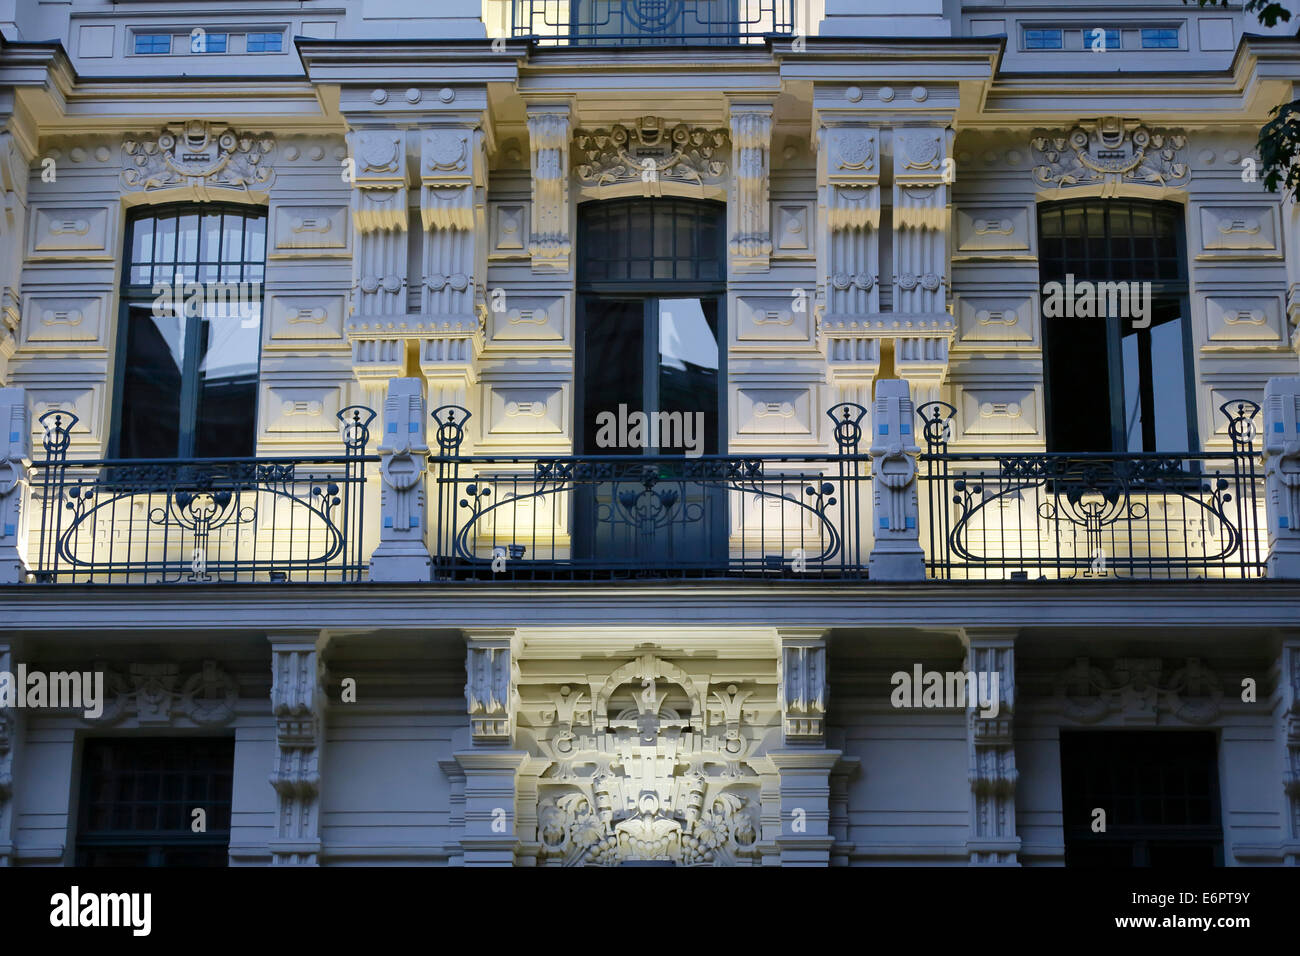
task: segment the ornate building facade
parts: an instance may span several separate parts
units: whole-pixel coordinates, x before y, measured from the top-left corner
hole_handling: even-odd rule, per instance
[[[226,865],[1299,865],[1300,852],[1300,210],[1264,186],[1255,142],[1273,107],[1300,93],[1298,23],[1268,32],[1239,10],[1160,2],[1126,5],[850,0],[438,0],[266,0],[260,4],[0,3],[0,438],[0,673],[102,678],[99,712],[11,696],[0,709],[0,866],[207,863]]]

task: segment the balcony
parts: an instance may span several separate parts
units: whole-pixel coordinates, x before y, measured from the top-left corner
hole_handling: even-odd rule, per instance
[[[852,582],[928,577],[937,580],[1146,580],[1260,578],[1269,572],[1265,469],[1255,444],[1260,406],[1244,400],[1223,405],[1231,451],[1182,454],[995,454],[949,451],[953,406],[933,401],[916,410],[912,421],[878,415],[871,448],[864,447],[866,408],[847,402],[829,410],[836,450],[832,455],[629,456],[464,455],[466,409],[446,405],[431,414],[434,445],[370,451],[372,410],[355,405],[339,413],[341,452],[333,457],[183,460],[70,460],[73,415],[55,411],[41,416],[43,453],[30,467],[28,580],[41,584],[125,584],[398,580],[431,581],[813,580]],[[412,577],[375,576],[375,562],[396,552],[419,557]],[[915,562],[915,573],[888,572],[889,561]],[[400,429],[417,434],[419,417]]]
[[[610,46],[732,45],[762,43],[766,36],[794,34],[794,0],[513,0],[511,34],[519,38],[531,38],[542,46]]]

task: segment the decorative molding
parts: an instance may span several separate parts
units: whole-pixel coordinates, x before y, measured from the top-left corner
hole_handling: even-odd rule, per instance
[[[550,689],[539,715],[538,746],[550,765],[536,781],[536,834],[541,865],[617,865],[629,862],[653,862],[703,866],[752,865],[759,863],[761,793],[759,777],[751,761],[762,736],[751,701],[756,691],[741,684],[696,679],[676,664],[650,651],[603,674],[588,675],[586,690],[577,681]]]
[[[1036,130],[1031,142],[1036,164],[1031,171],[1034,182],[1043,187],[1063,189],[1091,186],[1103,187],[1103,195],[1113,195],[1116,188],[1126,185],[1181,187],[1190,181],[1190,168],[1184,153],[1188,141],[1181,130],[1149,129],[1137,121],[1112,116],[1077,125],[1067,131]]]
[[[772,250],[770,207],[770,162],[773,107],[769,104],[746,104],[732,103],[730,109],[730,130],[734,160],[734,168],[728,205],[728,214],[732,224],[729,247],[732,271],[747,272],[765,272],[769,269]]]
[[[114,670],[104,661],[95,661],[92,671],[104,673],[105,697],[102,714],[96,718],[81,718],[87,725],[112,726],[133,717],[139,727],[175,727],[181,718],[201,727],[219,727],[228,725],[235,719],[240,691],[238,680],[226,671],[214,660],[204,660],[200,669],[183,676],[180,665],[170,662],[139,662],[129,664],[125,675]]]
[[[985,686],[992,688],[992,675],[997,674],[997,713],[986,717],[980,700],[967,701],[968,744],[970,757],[971,815],[967,847],[972,865],[1016,865],[1020,842],[1017,834],[1015,796],[1018,774],[1016,769],[1014,740],[1015,696],[1014,632],[988,633],[973,629],[962,631],[961,636],[967,650],[964,668],[967,673],[986,675]]]
[[[915,408],[906,380],[884,379],[877,382],[871,422],[872,489],[874,522],[873,527],[874,541],[870,555],[869,576],[877,580],[919,580],[925,577],[924,555],[919,542],[920,527],[918,501],[916,456],[920,451],[915,435]]]
[[[783,740],[788,745],[797,744],[822,745],[825,737],[825,722],[828,696],[826,632],[819,630],[779,628],[777,636],[779,648],[778,673],[779,703],[781,708]]]
[[[425,402],[422,381],[414,378],[399,378],[390,380],[384,407],[384,429],[380,445],[381,505],[380,541],[370,559],[370,581],[429,581],[432,563],[425,540],[426,514],[425,480],[428,451]]]
[[[328,637],[324,632],[269,636],[272,648],[272,672],[271,707],[275,722],[276,759],[270,782],[278,797],[275,840],[272,844],[272,863],[279,865],[318,865],[320,848],[320,798],[324,747],[324,728],[327,707],[323,653]]]
[[[531,231],[529,235],[528,247],[534,273],[559,272],[569,272],[571,249],[569,191],[569,150],[571,127],[571,108],[567,106],[530,106],[527,111],[532,177]]]
[[[1187,658],[1181,664],[1168,664],[1158,658],[1117,658],[1104,668],[1088,657],[1080,657],[1058,674],[1053,683],[1053,700],[1058,711],[1068,721],[1083,724],[1095,724],[1113,717],[1128,725],[1158,725],[1163,715],[1192,725],[1206,725],[1219,718],[1224,694],[1223,686],[1217,675],[1197,658]]]
[[[274,158],[275,138],[268,132],[253,134],[195,119],[180,125],[165,126],[157,133],[125,137],[122,143],[123,170],[120,178],[125,189],[149,193],[176,188],[192,188],[200,199],[216,199],[222,191],[231,190],[265,197],[275,180]]]
[[[518,656],[518,638],[513,629],[503,629],[499,631],[472,632],[467,639],[467,646],[465,695],[473,743],[477,745],[487,744],[506,745],[513,741],[515,716],[519,705],[517,685],[519,675]]]
[[[574,133],[574,149],[577,175],[580,183],[590,189],[594,198],[610,198],[621,195],[663,196],[665,183],[672,187],[669,192],[701,196],[720,192],[728,165],[723,158],[730,147],[730,136],[726,129],[710,129],[680,124],[668,129],[659,117],[646,116],[628,126],[620,125],[592,130],[577,129]]]

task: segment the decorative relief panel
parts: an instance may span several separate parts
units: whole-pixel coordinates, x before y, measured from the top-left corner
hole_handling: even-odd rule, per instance
[[[527,109],[531,157],[532,213],[528,247],[534,272],[568,272],[572,243],[570,231],[569,184],[570,106],[531,106]]]
[[[27,296],[24,309],[25,319],[22,324],[25,345],[46,348],[68,348],[85,349],[89,342],[103,348],[103,317],[105,298],[98,296],[50,297],[42,296]]]
[[[1216,343],[1285,344],[1281,299],[1274,297],[1242,297],[1234,296],[1207,296],[1205,300],[1208,340]]]
[[[537,781],[537,837],[542,865],[571,866],[650,862],[690,866],[757,865],[761,832],[761,777],[750,763],[761,748],[773,702],[766,698],[756,707],[757,686],[695,677],[672,662],[648,652],[633,661],[578,681],[537,688],[550,702],[529,705],[539,748],[550,763]]]
[[[1039,186],[1061,188],[1101,185],[1109,195],[1121,185],[1132,184],[1162,187],[1182,187],[1190,180],[1190,168],[1186,160],[1186,136],[1179,130],[1151,130],[1136,121],[1109,117],[1078,125],[1067,131],[1037,131],[1031,142],[1037,163],[1031,174]]]
[[[314,256],[345,256],[350,254],[348,239],[348,210],[346,206],[303,206],[279,205],[272,209],[272,247],[267,258],[296,258],[308,253]]]
[[[1039,434],[1037,390],[1029,386],[1014,388],[991,388],[960,386],[959,390],[960,426],[960,437],[975,439],[1012,438],[1016,437],[1031,438]]]
[[[815,255],[813,231],[814,221],[814,204],[810,202],[782,202],[773,202],[771,211],[773,255],[782,258],[806,258]]]
[[[132,663],[124,675],[110,668],[106,662],[99,661],[94,664],[94,671],[104,673],[105,696],[102,714],[96,718],[82,718],[86,723],[95,726],[113,725],[133,717],[140,726],[172,726],[181,718],[201,727],[219,727],[229,724],[235,718],[239,697],[239,682],[215,661],[207,660],[197,669],[182,669],[179,664],[166,662]]]
[[[1276,206],[1257,205],[1253,206],[1200,206],[1201,246],[1208,253],[1248,254],[1258,252],[1280,255]],[[1202,254],[1196,258],[1214,258]]]
[[[1180,661],[1164,661],[1158,658],[1121,658],[1106,662],[1082,657],[1057,674],[1054,683],[1054,704],[1063,717],[1075,723],[1094,724],[1113,717],[1126,724],[1154,725],[1170,718],[1183,723],[1198,725],[1208,724],[1220,716],[1224,695],[1223,683],[1214,671],[1198,658],[1187,658]]]
[[[1022,206],[961,206],[954,212],[957,237],[956,257],[974,257],[997,253],[996,258],[1036,258],[1031,247],[1029,222],[1030,210]]]
[[[301,342],[309,341],[316,346],[344,342],[343,323],[345,296],[341,295],[271,295],[268,299],[269,337],[268,348],[297,348]]]
[[[960,342],[973,342],[1032,343],[1034,339],[1033,317],[1034,313],[1034,299],[1030,296],[1002,296],[958,295],[956,301]]]
[[[489,258],[493,260],[519,259],[528,257],[529,220],[528,215],[528,204],[497,202],[489,203],[490,213],[490,235]]]
[[[122,148],[123,160],[122,184],[129,190],[152,192],[188,186],[196,191],[200,199],[216,199],[226,189],[266,195],[274,181],[275,138],[269,133],[250,133],[198,120],[191,120],[183,125],[167,126],[160,133],[124,137]]]
[[[338,386],[307,386],[265,385],[262,399],[265,432],[274,435],[297,434],[309,434],[313,436],[336,432],[338,427],[337,412],[341,406]]]
[[[796,311],[796,300],[790,296],[752,296],[748,295],[735,298],[736,338],[739,343],[782,343],[797,342],[803,344],[812,344],[815,331],[813,327],[813,304],[806,299],[802,310]]]
[[[31,239],[29,245],[29,255],[34,259],[57,258],[93,259],[98,258],[115,258],[118,252],[108,246],[116,232],[116,214],[113,209],[102,207],[70,207],[38,206],[33,209],[31,220]]]
[[[490,387],[488,429],[490,434],[554,435],[563,434],[565,421],[564,392],[560,387],[521,387],[493,385]]]
[[[658,117],[646,116],[628,126],[620,124],[593,130],[578,129],[574,133],[574,158],[579,182],[597,199],[626,195],[662,196],[664,182],[678,188],[671,192],[696,191],[700,196],[715,196],[721,189],[726,175],[730,138],[728,131],[720,128],[710,129],[679,124],[670,128]]]
[[[742,435],[788,435],[809,436],[813,433],[810,414],[811,398],[808,388],[776,388],[742,387],[736,391],[737,432]]]
[[[769,104],[733,104],[729,107],[734,168],[728,205],[728,215],[731,226],[729,246],[731,266],[734,271],[764,272],[768,270],[772,244],[769,198],[773,107]]]
[[[508,291],[499,309],[492,305],[488,312],[489,347],[524,343],[531,349],[546,347],[567,348],[569,303],[569,295],[536,296],[522,295]]]

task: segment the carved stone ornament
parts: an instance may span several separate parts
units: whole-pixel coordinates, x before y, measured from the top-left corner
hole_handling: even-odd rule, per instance
[[[748,762],[758,744],[753,710],[745,704],[754,692],[733,684],[714,688],[706,700],[707,688],[672,663],[648,653],[612,671],[603,683],[591,683],[589,692],[568,685],[560,687],[542,718],[548,722],[537,742],[552,764],[538,781],[537,829],[542,865],[617,865],[628,862],[713,866],[757,864],[761,802],[758,776]]]
[[[235,717],[240,691],[237,679],[211,660],[203,661],[200,669],[185,676],[176,663],[131,663],[125,676],[109,668],[104,661],[96,661],[94,671],[103,671],[105,696],[102,714],[95,718],[82,718],[86,723],[94,726],[113,725],[133,715],[140,725],[171,726],[177,717],[184,717],[202,728],[228,725]]]
[[[205,121],[193,120],[181,126],[168,126],[156,135],[140,137],[128,136],[123,141],[123,163],[122,182],[126,188],[148,192],[184,186],[218,187],[247,191],[252,189],[265,190],[271,186],[275,175],[271,160],[275,147],[274,137],[268,133],[253,134],[215,126]]]
[[[650,179],[701,186],[718,183],[726,172],[727,164],[722,158],[730,147],[730,136],[726,129],[708,129],[680,124],[668,130],[659,117],[644,117],[630,127],[621,125],[589,131],[580,129],[575,132],[575,156],[579,180],[587,185],[603,186],[646,181]]]
[[[1216,674],[1199,659],[1192,657],[1168,667],[1161,659],[1124,658],[1115,660],[1108,672],[1088,658],[1079,658],[1055,677],[1054,698],[1060,713],[1070,721],[1087,724],[1097,723],[1115,714],[1126,724],[1157,724],[1161,716],[1172,716],[1185,723],[1203,725],[1218,718],[1224,697],[1223,684]]]
[[[1190,179],[1190,168],[1181,158],[1187,142],[1183,132],[1170,130],[1152,130],[1134,121],[1111,117],[1079,125],[1068,131],[1040,131],[1031,141],[1037,161],[1032,173],[1035,183],[1050,187],[1134,184],[1162,186],[1182,186]]]

